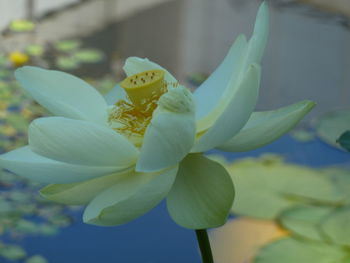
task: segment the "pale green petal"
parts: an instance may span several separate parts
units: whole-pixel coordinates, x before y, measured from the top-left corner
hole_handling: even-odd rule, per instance
[[[177,80],[173,77],[171,73],[170,73],[165,69],[156,63],[155,63],[151,61],[146,58],[132,57],[130,57],[126,59],[125,64],[123,68],[128,77],[129,76],[145,71],[157,69],[160,69],[165,71],[165,80],[168,82],[173,83],[177,83]]]
[[[107,105],[103,97],[92,87],[82,80],[72,75],[63,72],[43,69],[36,67],[26,66],[16,70],[15,74],[16,78],[24,89],[29,92],[32,97],[39,103],[55,115],[76,119],[85,120],[101,123],[106,123],[107,119]]]
[[[270,143],[286,133],[297,125],[300,120],[315,106],[315,103],[311,101],[303,101],[273,111],[259,112],[254,112],[242,130],[232,138],[217,148],[221,150],[234,152],[247,151],[252,150]]]
[[[111,187],[100,194],[94,199],[90,203],[85,210],[83,217],[84,223],[107,226],[118,225],[126,223],[144,214],[157,205],[167,194],[172,186],[175,179],[178,168],[176,167],[157,173],[137,173],[127,176]]]
[[[117,101],[122,100],[126,100],[127,96],[125,90],[121,88],[119,84],[115,86],[110,92],[105,95],[105,99],[108,105],[114,105]]]
[[[198,124],[197,122],[198,131],[202,132],[211,127],[214,123],[224,111],[232,99],[232,95],[236,92],[250,67],[253,64],[260,64],[263,53],[267,42],[269,22],[269,12],[267,4],[263,3],[259,9],[253,34],[247,46],[243,37],[238,38],[236,45],[232,48],[227,59],[234,59],[229,55],[233,54],[233,50],[236,49],[241,52],[241,56],[237,56],[235,64],[233,64],[224,61],[222,66],[220,66],[219,72],[223,72],[226,71],[226,78],[220,73],[217,79],[215,76],[211,87],[213,93],[218,91],[218,95],[210,95],[214,98],[221,98],[220,100],[212,105],[210,102],[208,105],[211,111],[205,111],[206,115],[202,113],[202,108],[206,107],[200,102],[198,97],[196,102],[199,103],[199,112],[197,116]],[[235,65],[235,69],[227,67],[232,67],[232,65]],[[229,74],[232,70],[231,77],[229,77]],[[226,85],[223,87],[218,87],[222,85]],[[224,84],[227,79],[228,83]],[[203,100],[205,105],[205,100]]]
[[[230,84],[233,79],[237,79],[238,75],[241,71],[243,59],[246,51],[247,45],[246,39],[244,35],[240,35],[230,49],[228,53],[223,61],[217,68],[209,77],[206,81],[201,84],[193,93],[196,103],[196,119],[200,119],[206,116],[210,111],[214,109],[222,98],[224,92],[228,87],[232,88]]]
[[[192,229],[203,229],[217,227],[224,224],[227,218],[234,199],[234,189],[232,181],[229,174],[224,167],[200,154],[190,154],[181,162],[176,180],[167,198],[167,205],[169,213],[175,222],[181,226]]]
[[[119,167],[103,166],[76,165],[55,161],[36,154],[31,151],[28,146],[26,146],[1,155],[0,156],[0,167],[8,170],[16,174],[38,182],[47,183],[71,183],[90,179],[99,176],[112,173],[118,171]]]
[[[128,170],[122,172],[104,176],[85,181],[84,182],[65,184],[52,184],[45,187],[40,190],[41,195],[47,199],[60,203],[71,205],[86,205],[101,192],[112,186],[120,181],[123,177],[128,176],[132,176],[134,170]]]
[[[142,147],[141,147],[139,159],[136,166],[137,171],[149,172],[158,170],[175,165],[187,155],[192,147],[194,142],[196,129],[194,111],[194,106],[191,93],[186,88],[179,86],[161,97],[157,110],[154,112],[152,120],[146,131]],[[172,100],[173,96],[169,93],[180,91],[184,91],[184,99],[180,99],[176,98],[173,105],[163,105],[163,101],[169,104],[173,104],[166,99]],[[184,110],[180,108],[184,106]]]
[[[214,123],[196,142],[192,152],[203,152],[215,147],[221,145],[238,133],[248,120],[256,104],[260,83],[260,66],[254,63],[250,68],[236,91],[233,95],[231,100],[228,105],[218,119]]]
[[[33,121],[29,128],[29,145],[32,151],[48,158],[74,164],[101,166],[128,167],[132,165],[136,162],[138,151],[135,146],[124,137],[108,127],[85,121],[69,119],[61,117],[49,117],[47,118],[40,118]]]

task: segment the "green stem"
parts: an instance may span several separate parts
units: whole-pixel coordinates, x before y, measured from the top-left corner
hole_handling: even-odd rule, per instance
[[[213,257],[208,236],[206,229],[198,229],[200,230],[196,230],[195,229],[197,238],[201,253],[203,263],[214,263]]]

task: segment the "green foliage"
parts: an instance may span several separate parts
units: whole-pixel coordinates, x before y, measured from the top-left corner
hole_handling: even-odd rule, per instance
[[[350,131],[347,131],[345,132],[338,138],[337,143],[339,143],[341,147],[342,147],[349,152],[350,152]]]

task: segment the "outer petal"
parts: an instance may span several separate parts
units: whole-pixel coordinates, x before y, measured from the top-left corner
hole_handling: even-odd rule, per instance
[[[76,165],[55,161],[33,153],[28,146],[11,151],[0,156],[0,166],[5,169],[9,170],[14,173],[39,182],[48,183],[71,183],[89,179],[114,172],[118,170],[118,167],[104,166],[90,166]]]
[[[255,106],[257,100],[260,83],[260,67],[254,63],[248,71],[245,77],[236,91],[232,96],[232,98],[225,110],[215,122],[198,140],[192,150],[192,152],[203,152],[220,145],[231,138],[240,131],[240,130],[248,120]]]
[[[243,37],[241,40],[239,37],[235,44],[224,61],[222,65],[219,66],[218,70],[214,72],[213,80],[208,81],[211,85],[212,93],[217,92],[217,95],[210,94],[214,99],[221,98],[220,101],[212,102],[208,103],[210,111],[205,110],[205,115],[202,110],[206,105],[199,104],[199,113],[197,114],[198,124],[198,131],[202,132],[212,126],[215,121],[222,113],[228,105],[232,93],[236,92],[249,67],[253,64],[259,64],[261,60],[266,44],[268,35],[269,15],[268,5],[264,2],[259,9],[253,34],[249,42],[247,48]],[[241,56],[237,55],[236,62],[233,64],[233,55],[236,48],[238,52],[242,52]],[[197,101],[201,100],[205,101],[209,99],[203,94],[203,96],[196,96]],[[226,85],[222,88],[217,88],[218,85]],[[200,91],[202,87],[200,87],[197,93],[201,94],[203,92]],[[228,68],[233,66],[234,64],[236,68]],[[231,72],[231,77],[228,76]]]
[[[226,151],[240,152],[252,150],[270,143],[289,131],[315,106],[315,103],[311,101],[304,101],[287,106],[274,111],[258,112],[253,113],[244,128],[235,136],[217,148]]]
[[[239,73],[241,73],[244,60],[244,56],[246,52],[247,44],[246,40],[244,35],[240,35],[232,46],[222,63],[218,67],[210,76],[207,80],[200,85],[194,92],[193,95],[195,99],[197,108],[196,109],[196,119],[201,119],[204,117],[217,106],[223,95],[225,90],[229,87],[234,88],[229,85],[232,80],[237,79]]]
[[[130,76],[144,71],[156,69],[160,69],[165,71],[165,81],[173,83],[177,83],[177,80],[173,77],[171,73],[170,73],[165,69],[159,65],[151,61],[146,58],[133,57],[129,57],[125,62],[125,64],[123,68],[128,77],[129,76]]]
[[[100,194],[94,199],[90,203],[85,210],[83,217],[85,223],[108,226],[123,224],[136,218],[142,215],[157,205],[167,194],[172,186],[175,179],[178,168],[172,168],[157,174],[153,173],[149,174],[144,174],[138,173],[128,176]]]
[[[195,229],[203,229],[217,227],[224,224],[227,218],[233,203],[234,195],[234,189],[232,181],[229,174],[224,167],[200,154],[190,154],[180,164],[178,174],[173,187],[169,193],[167,200],[167,204],[168,210],[171,216],[176,223],[186,228]]]
[[[125,100],[127,97],[126,92],[121,88],[119,84],[115,86],[110,92],[105,95],[105,99],[108,105],[112,105],[116,103],[117,101],[121,100]]]
[[[111,166],[123,168],[133,165],[136,161],[138,150],[124,137],[111,129],[104,126],[85,121],[75,120],[59,117],[49,117],[47,118],[40,118],[33,121],[29,128],[29,145],[32,150],[37,153],[48,158],[73,164],[103,166]]]
[[[133,176],[133,170],[128,170],[122,172],[104,176],[78,183],[64,184],[52,184],[45,187],[40,190],[41,195],[48,199],[52,201],[69,205],[86,205],[93,199],[101,192],[107,189],[121,180],[126,176]]]
[[[158,170],[175,165],[185,157],[191,149],[194,142],[196,129],[194,113],[194,106],[191,93],[185,88],[180,86],[170,91],[161,97],[157,110],[154,112],[152,120],[146,131],[138,162],[137,161],[136,170],[139,171],[149,172]]]
[[[42,69],[37,67],[26,66],[16,70],[15,74],[16,78],[24,89],[30,93],[35,100],[55,115],[67,117],[75,119],[86,120],[101,123],[105,123],[107,120],[107,106],[103,97],[91,86],[82,80],[72,75],[62,72]]]

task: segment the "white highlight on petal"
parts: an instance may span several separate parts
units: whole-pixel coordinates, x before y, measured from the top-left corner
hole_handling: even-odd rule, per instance
[[[29,128],[29,145],[32,151],[51,159],[74,164],[101,166],[114,166],[123,168],[131,166],[136,162],[138,151],[135,146],[124,137],[113,130],[107,127],[86,121],[74,120],[61,117],[49,117],[47,118],[40,118],[33,121]]]
[[[107,120],[107,105],[101,94],[87,83],[84,81],[72,75],[63,72],[51,70],[47,70],[36,67],[26,66],[16,70],[15,75],[16,79],[20,82],[22,88],[29,92],[32,97],[39,103],[55,115],[77,119],[90,121],[98,123],[105,124]]]

